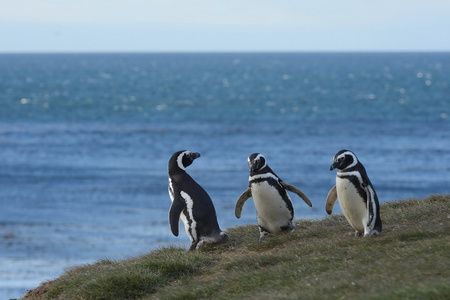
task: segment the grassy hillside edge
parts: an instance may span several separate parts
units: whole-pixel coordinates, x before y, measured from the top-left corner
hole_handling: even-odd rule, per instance
[[[381,209],[383,231],[381,235],[368,238],[355,237],[350,226],[342,215],[336,215],[319,221],[297,220],[295,232],[276,236],[269,236],[262,242],[258,242],[259,233],[256,224],[227,229],[230,239],[228,243],[219,245],[206,245],[194,252],[187,252],[184,248],[170,247],[162,248],[140,257],[121,261],[101,260],[94,264],[73,268],[57,279],[46,282],[26,294],[24,299],[231,299],[441,299],[447,299],[450,294],[450,236],[450,194],[444,195],[433,195],[424,199],[411,199],[382,204]]]

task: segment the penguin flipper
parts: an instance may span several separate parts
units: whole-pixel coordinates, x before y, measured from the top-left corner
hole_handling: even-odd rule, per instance
[[[306,204],[310,207],[312,207],[312,204],[309,198],[298,188],[281,180],[280,181],[281,185],[286,189],[291,192],[296,193],[299,197],[303,199]]]
[[[327,196],[325,209],[328,214],[331,215],[332,212],[335,204],[337,200],[337,195],[336,186],[334,186],[329,192]]]
[[[368,184],[364,184],[364,188],[367,196],[367,212],[368,216],[367,227],[365,227],[364,237],[372,234],[372,231],[375,225],[375,203],[371,202],[374,196],[372,192],[373,191]]]
[[[169,222],[171,230],[174,236],[178,236],[179,232],[179,223],[180,215],[185,208],[186,205],[185,202],[179,199],[174,199],[169,211]]]
[[[251,189],[249,186],[241,195],[238,199],[235,206],[235,216],[238,218],[242,217],[241,216],[242,210],[245,203],[248,199],[252,197]]]

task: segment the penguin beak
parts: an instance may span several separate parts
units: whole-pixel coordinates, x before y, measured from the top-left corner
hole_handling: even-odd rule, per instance
[[[190,155],[194,158],[192,159],[196,159],[200,157],[201,156],[200,153],[193,153]]]
[[[334,162],[330,167],[330,171],[331,171],[338,167],[338,162]]]

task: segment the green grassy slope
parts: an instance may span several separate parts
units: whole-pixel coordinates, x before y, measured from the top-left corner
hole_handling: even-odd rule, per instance
[[[382,235],[367,238],[355,237],[352,229],[343,216],[339,215],[317,221],[298,221],[295,232],[274,236],[269,236],[262,242],[258,241],[259,233],[255,224],[228,229],[229,243],[218,245],[206,245],[194,252],[188,252],[184,249],[173,247],[162,248],[142,257],[121,261],[101,260],[94,264],[75,268],[53,281],[46,282],[26,295],[26,299],[244,299],[447,299],[450,294],[450,195],[434,195],[424,199],[410,199],[381,205],[383,225]]]

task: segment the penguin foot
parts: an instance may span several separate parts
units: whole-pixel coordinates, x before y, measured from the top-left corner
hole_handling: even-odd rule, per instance
[[[202,248],[207,244],[213,245],[215,244],[226,243],[229,239],[228,234],[227,236],[226,232],[220,232],[220,235],[217,235],[213,237],[202,237],[200,241],[195,243],[195,242],[192,243],[190,248],[189,251],[193,251],[193,250]],[[198,247],[196,247],[197,245],[198,243]]]
[[[267,232],[261,232],[260,235],[259,242],[262,242],[264,240],[267,235],[269,235],[269,233]]]
[[[196,249],[197,245],[199,242],[200,241],[194,241],[196,242],[192,242],[191,247],[190,245],[189,251],[192,251]]]
[[[205,237],[201,237],[201,241],[208,244],[219,243],[223,243],[227,241],[228,241],[229,237],[228,237],[227,233],[222,231],[218,234],[211,236]]]
[[[292,223],[290,224],[289,225],[280,227],[281,230],[285,232],[287,231],[292,232],[294,231],[295,227]]]
[[[259,240],[260,242],[264,240],[263,239],[265,238],[265,236],[269,235],[270,232],[268,231],[263,227],[259,225],[258,225],[260,232],[260,236]]]
[[[221,239],[217,242],[220,243],[225,243],[229,241],[229,237],[226,232],[221,232],[220,235],[221,235]]]
[[[367,236],[361,232],[357,231],[356,230],[354,236],[356,237],[360,237]]]
[[[380,235],[380,232],[377,230],[372,230],[372,231],[366,234],[365,232],[364,237],[369,237],[373,235]]]

